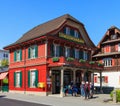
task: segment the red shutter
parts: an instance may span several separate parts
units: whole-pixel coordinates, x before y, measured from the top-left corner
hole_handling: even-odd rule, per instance
[[[115,50],[118,51],[118,45],[119,44],[115,45]]]
[[[97,83],[97,76],[94,76],[94,83]]]
[[[106,84],[107,82],[108,84],[108,76],[103,77],[106,79],[104,79]]]
[[[116,65],[115,64],[115,62],[113,58],[112,60],[112,66]]]

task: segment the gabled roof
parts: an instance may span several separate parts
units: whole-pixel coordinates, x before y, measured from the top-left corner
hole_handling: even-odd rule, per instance
[[[107,35],[108,37],[108,34],[109,30],[113,29],[117,29],[120,33],[120,29],[115,26],[111,26],[106,32],[101,40],[98,44],[98,48],[102,42],[103,42],[106,37]]]
[[[91,48],[95,47],[95,46],[89,37],[85,29],[83,24],[79,21],[70,15],[68,14],[66,14],[64,15],[49,21],[45,23],[39,25],[30,30],[26,33],[19,39],[14,43],[10,45],[7,46],[7,47],[15,45],[23,42],[37,38],[41,36],[49,33],[59,28],[63,23],[69,19],[70,20],[82,25],[85,31],[86,35],[84,36],[83,37],[89,47],[93,47]]]

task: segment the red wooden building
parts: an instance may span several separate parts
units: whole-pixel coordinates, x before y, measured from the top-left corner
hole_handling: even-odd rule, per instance
[[[71,81],[79,85],[83,80],[86,81],[91,81],[91,74],[95,71],[101,72],[99,71],[103,68],[98,66],[98,64],[91,61],[91,55],[94,50],[95,50],[95,46],[89,37],[83,24],[73,17],[67,14],[62,16],[42,24],[35,27],[26,33],[19,39],[14,43],[5,47],[5,49],[10,51],[10,55],[9,76],[9,91],[12,92],[17,92],[35,94],[43,95],[54,94],[60,93],[62,96],[62,93],[64,85],[68,85]]]

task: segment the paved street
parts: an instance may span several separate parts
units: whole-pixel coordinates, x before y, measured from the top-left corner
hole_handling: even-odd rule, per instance
[[[10,101],[7,99],[10,99],[24,101],[22,105],[10,105],[13,106],[28,106],[24,104],[24,103],[28,102],[33,103],[38,103],[35,105],[33,106],[38,106],[37,104],[39,104],[39,106],[50,105],[53,106],[75,106],[73,105],[78,106],[94,106],[92,105],[97,106],[115,106],[120,105],[120,104],[112,103],[114,102],[104,103],[103,100],[111,98],[109,96],[109,95],[104,94],[94,95],[94,98],[92,99],[86,100],[85,101],[83,97],[74,97],[70,96],[61,98],[62,97],[54,96],[46,96],[48,97],[42,96],[30,95],[22,94],[6,93],[0,93],[1,97],[2,95],[1,99],[5,98],[7,102],[8,101]],[[0,106],[4,106],[6,105],[1,105],[0,103]],[[33,105],[28,105],[30,106],[31,106]],[[1,104],[1,100],[0,102]],[[22,103],[21,101],[20,103]]]
[[[0,106],[9,106],[7,105],[12,106],[47,106],[49,105],[45,105],[33,103],[21,101],[10,99],[4,98],[4,96],[1,96],[0,99]]]

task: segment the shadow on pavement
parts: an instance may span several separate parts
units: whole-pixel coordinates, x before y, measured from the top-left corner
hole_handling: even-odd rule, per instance
[[[0,99],[1,98],[7,97],[4,95],[0,95]]]

